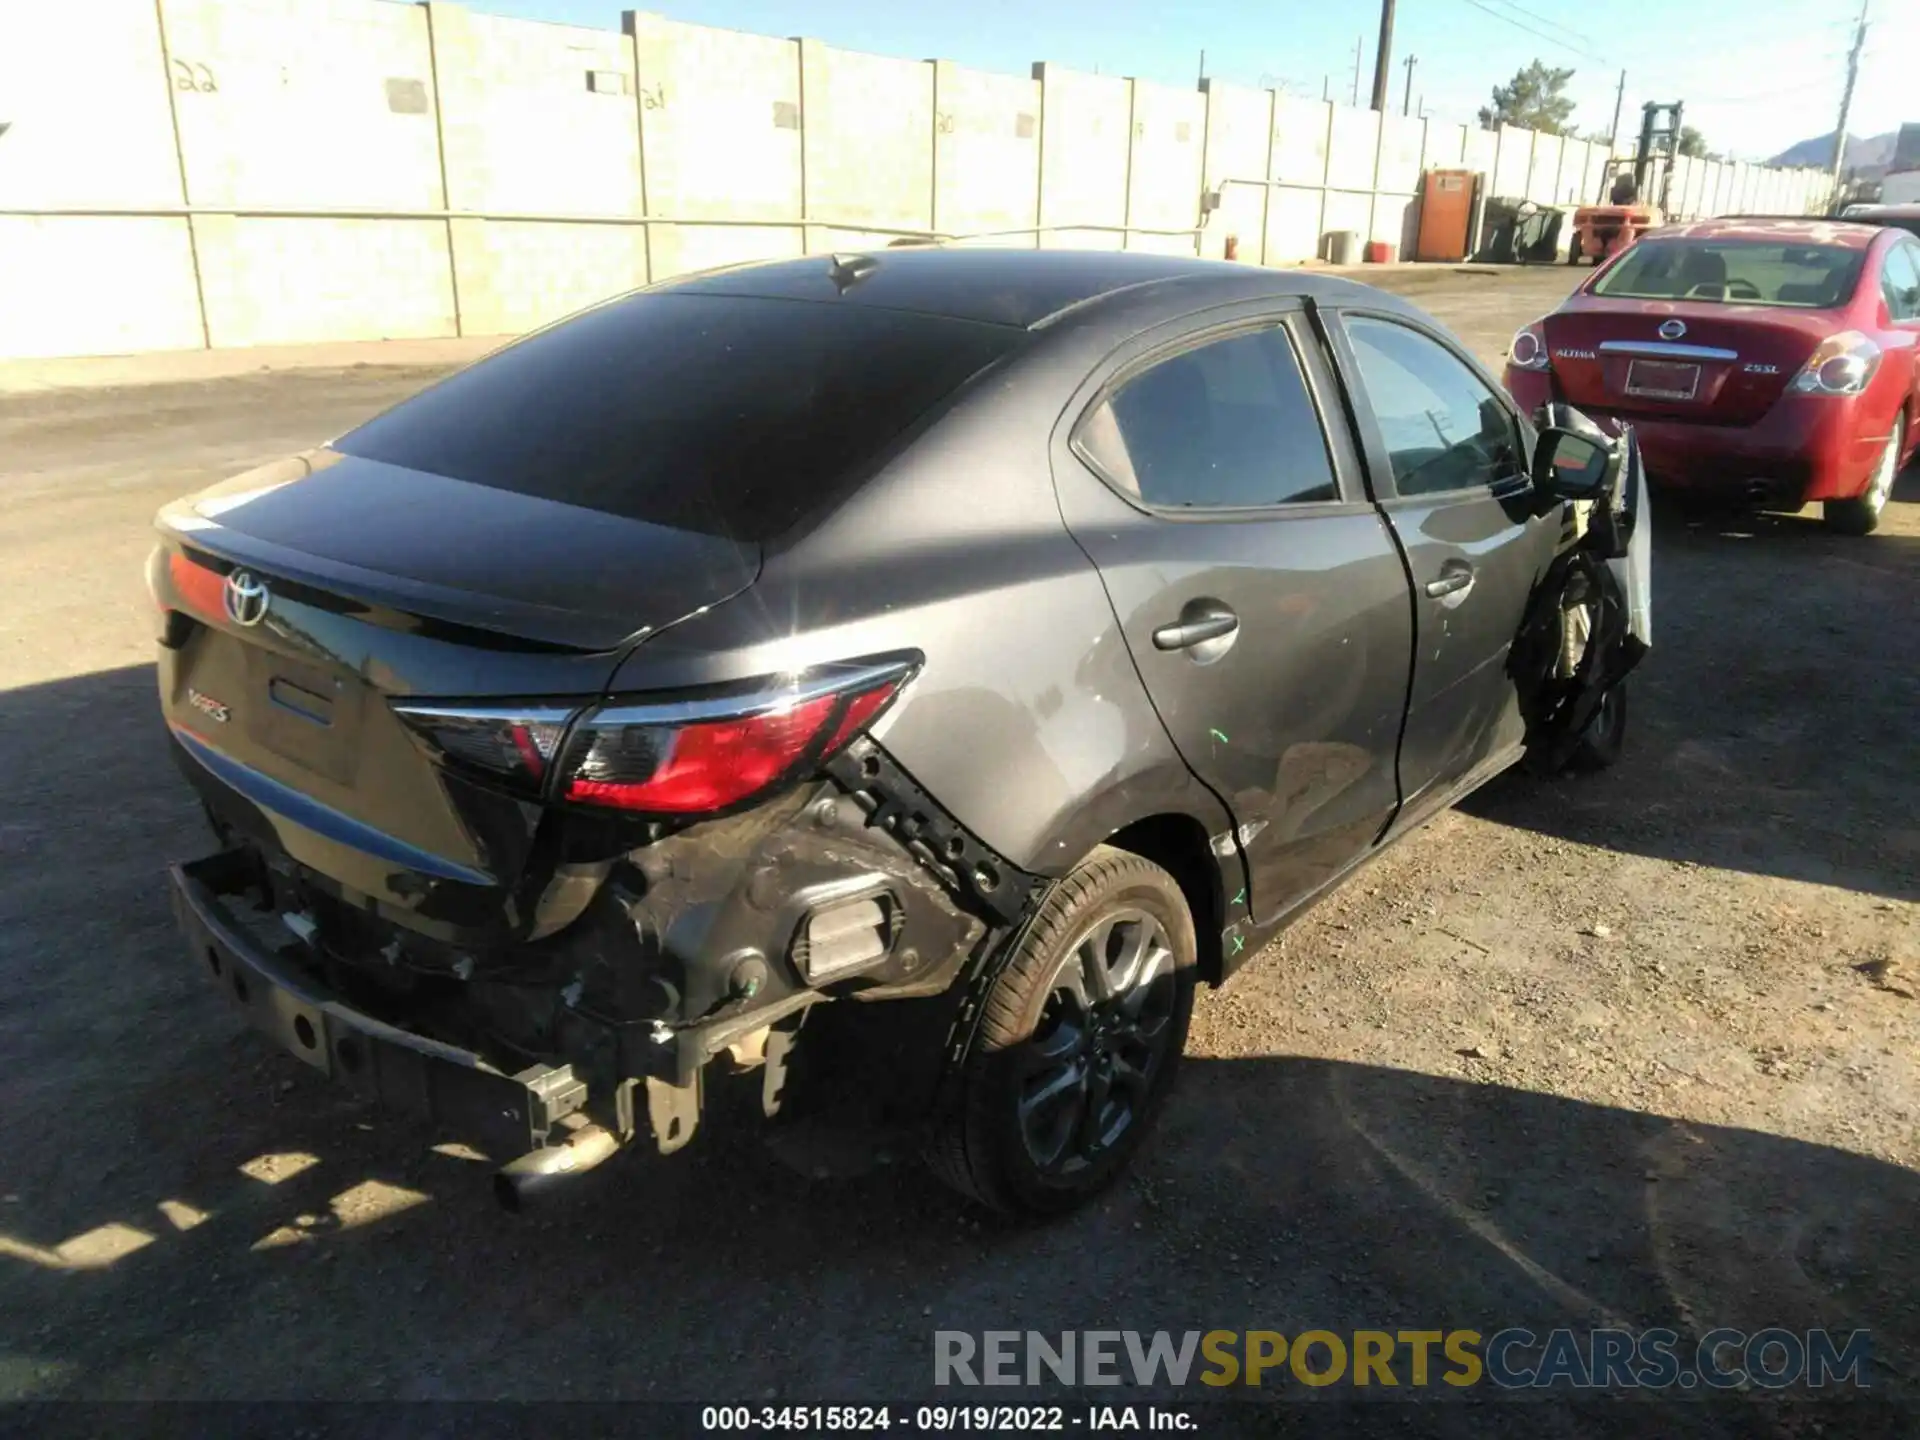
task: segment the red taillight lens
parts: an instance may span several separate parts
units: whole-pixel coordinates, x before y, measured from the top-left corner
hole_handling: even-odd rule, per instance
[[[708,715],[651,704],[605,707],[580,722],[566,756],[563,798],[579,803],[661,815],[689,815],[729,809],[777,785],[806,760],[816,764],[847,746],[874,720],[911,673],[906,664],[863,668],[836,685],[829,677],[705,706],[731,712]]]
[[[610,703],[587,711],[583,703],[481,705],[401,704],[395,711],[439,762],[452,769],[483,774],[521,792],[636,814],[682,816],[724,811],[756,797],[837,753],[871,725],[913,672],[914,660],[829,667],[784,682],[720,696]]]
[[[819,734],[840,701],[831,695],[785,709],[738,719],[692,724],[676,728],[588,724],[583,727],[583,742],[570,757],[565,799],[640,811],[686,814],[725,809],[768,787],[785,774]]]
[[[185,606],[203,618],[218,619],[223,615],[224,577],[207,567],[195,562],[183,552],[174,550],[168,556],[168,576],[174,596]]]

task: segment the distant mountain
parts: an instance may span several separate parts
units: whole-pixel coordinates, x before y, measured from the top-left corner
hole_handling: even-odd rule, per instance
[[[1892,159],[1898,132],[1888,132],[1884,134],[1863,138],[1849,134],[1844,163],[1849,170],[1883,171]],[[1831,164],[1834,132],[1800,142],[1767,161],[1769,165],[1783,167],[1825,167]]]

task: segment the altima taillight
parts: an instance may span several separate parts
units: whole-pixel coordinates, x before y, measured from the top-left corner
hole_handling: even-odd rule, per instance
[[[1857,331],[1847,331],[1829,337],[1821,342],[1789,387],[1794,393],[1841,397],[1861,394],[1876,372],[1882,353],[1880,347],[1869,337]]]
[[[402,705],[395,710],[443,762],[453,768],[481,772],[525,792],[564,802],[651,816],[684,816],[731,810],[807,772],[849,744],[874,721],[915,670],[916,659],[822,667],[789,677],[685,697],[617,699],[589,707]]]
[[[1525,327],[1516,333],[1510,345],[1508,360],[1515,369],[1533,372],[1545,371],[1549,368],[1550,360],[1544,333],[1540,324],[1536,323]]]

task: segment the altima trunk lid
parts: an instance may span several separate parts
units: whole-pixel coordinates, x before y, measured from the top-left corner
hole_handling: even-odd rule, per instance
[[[1543,322],[1550,363],[1563,397],[1576,407],[1631,418],[1685,419],[1704,424],[1745,425],[1762,418],[1834,326],[1830,313],[1783,310],[1767,307],[1678,302],[1651,307],[1579,296]]]

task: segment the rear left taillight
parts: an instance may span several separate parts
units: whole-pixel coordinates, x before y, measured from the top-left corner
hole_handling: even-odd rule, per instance
[[[446,765],[508,782],[512,788],[568,803],[660,818],[723,812],[755,800],[806,774],[843,749],[874,722],[914,672],[918,657],[822,667],[798,675],[698,695],[610,700],[590,707],[401,705],[395,711]]]
[[[1516,333],[1510,345],[1508,360],[1515,369],[1532,372],[1546,371],[1550,364],[1549,354],[1543,328],[1538,322],[1525,327]]]
[[[1846,331],[1824,339],[1790,385],[1792,393],[1834,397],[1854,396],[1862,393],[1877,370],[1882,354],[1880,347],[1869,337],[1857,331]]]

